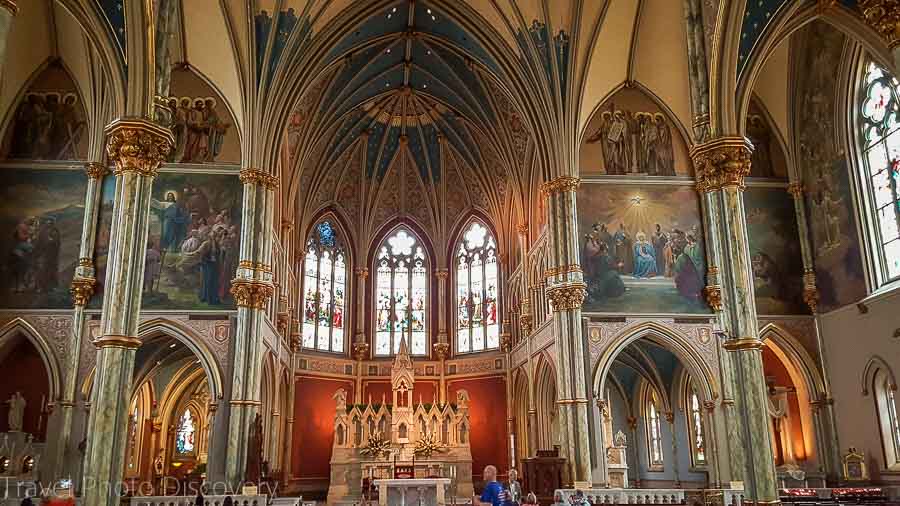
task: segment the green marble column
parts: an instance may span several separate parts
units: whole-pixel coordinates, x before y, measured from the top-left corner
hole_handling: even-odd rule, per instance
[[[731,444],[729,450],[733,453],[738,446],[743,447],[743,480],[747,501],[756,504],[767,504],[779,502],[775,472],[774,457],[770,441],[767,390],[762,364],[762,343],[759,338],[758,323],[755,305],[747,228],[743,199],[744,179],[750,172],[750,156],[753,148],[744,137],[721,137],[697,146],[691,150],[698,186],[702,191],[710,193],[717,212],[723,265],[719,266],[724,300],[725,338],[722,345],[730,360],[732,377],[728,380],[734,393],[733,406],[735,416],[727,423],[728,439],[739,444]]]
[[[7,42],[13,20],[18,11],[18,8],[14,0],[0,0],[0,74],[2,74],[2,68],[5,62],[5,58]]]
[[[261,331],[269,301],[275,292],[272,277],[272,247],[273,239],[270,225],[273,214],[274,191],[277,187],[277,181],[274,176],[262,171],[251,169],[243,169],[240,174],[243,189],[241,257],[236,277],[232,282],[231,292],[238,306],[232,353],[233,358],[231,392],[225,470],[225,479],[234,490],[243,481],[249,456],[249,436],[260,407],[261,349]]]
[[[579,488],[588,488],[592,487],[591,466],[591,446],[589,424],[589,405],[586,369],[589,350],[586,337],[582,331],[581,310],[586,288],[579,263],[576,226],[576,190],[581,181],[577,178],[564,176],[548,182],[542,186],[542,193],[548,201],[552,267],[547,274],[548,286],[546,293],[553,311],[552,321],[553,332],[556,337],[557,365],[557,402],[559,410],[560,440],[563,455],[567,460],[569,484]]]
[[[116,185],[101,324],[101,336],[93,342],[98,350],[92,391],[91,412],[88,424],[88,442],[84,465],[83,504],[95,506],[119,504],[118,494],[121,484],[128,418],[127,411],[131,395],[135,353],[141,343],[137,336],[149,219],[151,187],[160,165],[166,158],[175,142],[171,131],[145,119],[118,119],[107,127],[107,155],[115,164]]]
[[[93,294],[96,281],[93,260],[97,221],[99,215],[102,180],[108,171],[104,164],[97,162],[90,162],[85,165],[88,183],[85,199],[85,207],[80,247],[79,260],[70,289],[74,305],[72,317],[73,323],[68,345],[72,352],[67,355],[61,396],[57,404],[60,414],[60,430],[58,434],[53,474],[56,479],[66,476],[66,463],[74,452],[72,433],[72,426],[78,390],[78,373],[82,340],[85,330],[85,309]]]

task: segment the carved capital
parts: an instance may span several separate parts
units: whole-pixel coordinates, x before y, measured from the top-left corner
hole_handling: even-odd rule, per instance
[[[355,268],[355,273],[359,278],[363,280],[367,279],[369,272],[367,268],[357,268],[356,270]]]
[[[519,320],[521,331],[523,336],[527,336],[531,334],[532,328],[532,317],[530,313],[525,313],[523,312],[520,316]]]
[[[710,400],[705,400],[707,401],[703,401],[703,407],[709,412],[711,412],[715,410],[716,404],[715,402]]]
[[[358,341],[353,344],[353,355],[356,360],[360,361],[364,360],[368,358],[369,352],[370,347],[368,343],[364,341]]]
[[[79,258],[78,265],[78,266],[82,268],[93,268],[93,262],[91,258],[85,257]]]
[[[889,49],[893,50],[900,46],[900,0],[860,0],[859,7],[864,17],[867,24],[880,34],[885,41]]]
[[[723,343],[723,347],[728,351],[732,352],[743,351],[761,350],[764,346],[762,341],[756,338],[748,337],[743,338],[727,340]]]
[[[504,332],[499,335],[500,343],[500,349],[505,353],[509,353],[512,348],[512,338],[510,332]]]
[[[709,306],[716,312],[720,312],[723,306],[722,301],[722,290],[720,285],[712,285],[711,286],[707,286],[703,289],[703,293]]]
[[[804,191],[804,187],[803,183],[799,182],[793,182],[788,185],[786,191],[795,198],[802,198]]]
[[[517,231],[519,235],[527,235],[529,230],[529,227],[527,223],[524,223],[517,225]]]
[[[440,281],[444,281],[449,278],[449,273],[448,269],[436,269],[435,272],[435,277]]]
[[[70,290],[75,306],[86,306],[94,293],[94,288],[96,283],[96,279],[83,277],[75,277],[71,283]]]
[[[14,16],[18,13],[18,8],[14,0],[0,0],[0,8],[3,8],[7,10]]]
[[[667,422],[671,424],[675,423],[674,422],[674,413],[671,411],[664,413],[664,417]]]
[[[230,292],[239,307],[243,307],[262,310],[266,308],[267,303],[274,293],[274,288],[272,284],[254,280],[236,279],[232,281]]]
[[[724,137],[693,147],[690,154],[694,165],[696,177],[696,187],[699,192],[709,192],[729,187],[736,187],[742,189],[744,185],[744,178],[750,174],[752,146],[744,137]]]
[[[276,190],[278,187],[278,181],[277,177],[264,171],[250,168],[245,168],[240,171],[239,178],[242,184],[248,185],[255,185],[262,186],[269,190]]]
[[[586,294],[586,284],[582,282],[572,282],[553,286],[547,290],[547,295],[553,310],[558,312],[579,309],[581,308]]]
[[[85,164],[84,168],[87,175],[91,179],[102,179],[108,172],[107,166],[101,163],[97,162],[89,162]]]
[[[545,196],[549,196],[557,193],[570,192],[575,192],[580,184],[580,177],[563,176],[546,182],[541,185],[541,193]]]
[[[153,177],[157,175],[160,164],[165,161],[174,145],[174,138],[171,130],[160,126],[146,119],[118,119],[105,128],[108,140],[106,145],[107,155],[115,164],[115,174],[119,175],[131,172],[144,176]]]
[[[446,342],[437,342],[433,344],[433,350],[438,360],[442,361],[446,360],[449,356],[450,352],[450,344]]]
[[[626,420],[630,429],[635,430],[637,427],[637,418],[633,416],[629,416]]]

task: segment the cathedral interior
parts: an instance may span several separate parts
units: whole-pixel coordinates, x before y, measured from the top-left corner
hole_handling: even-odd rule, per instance
[[[0,505],[48,496],[89,506],[191,504],[195,495],[240,497],[248,504],[372,504],[463,504],[482,493],[494,465],[500,482],[516,481],[541,504],[566,504],[581,492],[591,504],[767,505],[804,499],[805,504],[894,501],[900,499],[900,429],[895,368],[900,372],[900,37],[900,2],[886,0],[0,0]]]

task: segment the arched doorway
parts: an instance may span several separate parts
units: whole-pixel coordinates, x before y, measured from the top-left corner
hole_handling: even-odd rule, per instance
[[[51,390],[51,372],[45,363],[45,357],[25,332],[13,329],[0,339],[0,371],[3,371],[3,380],[0,385],[0,433],[14,432],[23,434],[23,438],[30,434],[37,441],[45,441],[48,418],[50,413],[48,406],[54,399]],[[18,403],[21,407],[21,416],[9,417],[9,410],[14,408],[8,401],[15,396],[19,397]],[[10,418],[16,419],[18,427],[9,427]]]

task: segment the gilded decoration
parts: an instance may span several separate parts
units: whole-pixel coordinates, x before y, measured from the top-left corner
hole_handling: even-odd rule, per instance
[[[256,169],[247,168],[240,170],[239,177],[242,184],[256,185],[265,187],[268,190],[276,190],[278,187],[278,181],[277,177],[264,171]]]
[[[802,198],[804,191],[804,187],[803,183],[799,182],[794,182],[789,184],[786,190],[791,195],[795,198]]]
[[[120,175],[131,171],[143,176],[154,177],[158,174],[159,165],[166,160],[174,144],[174,137],[171,131],[147,120],[141,119],[119,119],[107,126],[106,131],[108,140],[106,145],[107,155],[115,164],[115,174]]]
[[[369,349],[369,344],[363,340],[364,341],[358,341],[353,344],[353,355],[356,360],[360,361],[364,360],[368,357]]]
[[[97,162],[87,162],[84,167],[86,173],[89,178],[97,180],[102,179],[108,172],[107,166],[101,163]]]
[[[94,287],[97,281],[93,278],[77,277],[71,283],[70,291],[75,305],[78,306],[86,306],[94,293]]]
[[[699,193],[709,192],[729,187],[736,187],[742,189],[744,185],[744,178],[749,175],[751,168],[751,159],[752,147],[744,137],[725,137],[694,147],[691,151],[691,157],[694,164],[696,176],[696,187]]]
[[[517,225],[517,231],[519,235],[527,235],[529,230],[529,227],[527,223],[524,223]]]
[[[707,302],[712,309],[717,312],[721,311],[723,306],[722,299],[722,291],[720,285],[710,285],[712,286],[707,286],[703,289],[703,293]]]
[[[244,269],[266,273],[272,273],[273,271],[271,266],[267,264],[260,262],[255,262],[247,260],[241,260],[238,265],[239,268]]]
[[[446,269],[436,269],[435,272],[435,276],[439,281],[443,281],[447,279],[449,275],[449,271]]]
[[[14,0],[0,0],[0,7],[4,8],[11,12],[14,17],[18,12],[18,8]]]
[[[554,311],[563,311],[580,309],[584,301],[586,293],[586,284],[581,282],[563,284],[551,287],[547,291],[547,295]]]
[[[761,350],[763,346],[763,342],[756,338],[746,337],[743,338],[728,340],[723,343],[723,347],[728,351],[736,352],[737,351]]]
[[[83,258],[79,258],[78,265],[79,267],[86,268],[92,268],[93,266],[93,262],[91,258],[85,257],[81,257]]]
[[[433,349],[438,359],[442,361],[447,359],[449,357],[450,347],[449,343],[445,342],[437,342],[433,344]]]
[[[512,348],[512,340],[510,332],[504,332],[499,335],[500,341],[500,349],[505,353],[509,353]]]
[[[572,273],[583,273],[581,266],[577,264],[570,264],[552,268],[546,270],[544,274],[544,278],[551,278],[557,276],[566,275]]]
[[[131,336],[117,335],[109,334],[111,335],[105,335],[98,338],[93,341],[94,346],[98,348],[104,348],[109,347],[131,349],[138,349],[142,343],[140,339]]]
[[[563,176],[547,182],[546,182],[541,185],[541,193],[545,196],[549,196],[557,193],[570,192],[575,192],[580,184],[580,177]]]
[[[804,301],[810,309],[812,313],[816,314],[820,297],[817,287],[815,271],[809,270],[804,273],[803,280],[804,287],[803,292],[803,297]]]
[[[274,293],[274,289],[273,284],[250,280],[234,279],[230,291],[236,302],[237,306],[261,310],[266,308],[267,303]]]
[[[893,50],[900,46],[900,0],[860,0],[859,7],[862,12],[867,23],[883,37],[888,45],[889,49]]]

